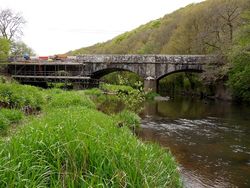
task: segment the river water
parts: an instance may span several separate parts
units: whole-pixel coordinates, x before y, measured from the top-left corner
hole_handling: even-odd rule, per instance
[[[142,127],[137,134],[143,141],[156,142],[162,146],[170,149],[179,164],[180,169],[185,187],[250,187],[250,106],[236,105],[224,102],[202,101],[194,99],[176,98],[168,101],[152,102],[146,103],[142,116]]]

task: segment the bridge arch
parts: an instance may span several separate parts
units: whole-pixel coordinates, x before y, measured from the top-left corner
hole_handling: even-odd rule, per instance
[[[196,73],[201,73],[205,71],[201,69],[180,69],[182,70],[177,70],[169,72],[165,72],[167,73],[161,75],[156,78],[157,82],[158,82],[162,79],[170,75],[177,73],[185,72]]]
[[[179,73],[196,73],[198,74],[204,72],[204,70],[200,69],[181,69],[183,70],[179,70],[168,72],[167,73],[160,76],[155,80],[156,90],[157,93],[161,91],[161,89],[165,90],[159,86],[161,86],[160,81],[169,76],[172,75]],[[189,78],[188,80],[190,81]],[[186,77],[185,75],[184,77]]]
[[[104,76],[114,72],[122,72],[124,71],[136,74],[137,75],[140,77],[141,77],[138,73],[128,69],[122,68],[105,68],[94,72],[91,74],[91,78],[95,79],[99,79]]]

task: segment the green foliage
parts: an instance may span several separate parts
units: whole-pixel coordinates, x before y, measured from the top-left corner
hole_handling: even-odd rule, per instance
[[[47,82],[49,88],[66,89],[64,90],[71,89],[73,88],[72,83],[55,83]],[[59,76],[63,76],[61,75],[56,75]]]
[[[10,123],[6,117],[1,114],[0,115],[0,135],[6,135],[6,130],[8,127],[8,126]]]
[[[231,57],[232,67],[229,74],[229,79],[228,83],[230,87],[232,90],[234,96],[237,100],[250,102],[250,70],[250,34],[249,36],[250,30],[250,11],[246,11],[243,15],[245,22],[245,23],[239,32],[233,49],[232,48],[232,53],[230,57]]]
[[[159,96],[159,94],[155,92],[148,92],[147,94],[146,92],[145,98],[148,100],[155,100],[153,99],[157,96]]]
[[[199,95],[202,93],[210,94],[211,92],[209,88],[202,82],[204,81],[200,79],[199,75],[190,73],[176,73],[171,75],[170,75],[160,80],[159,87],[161,93],[167,94],[172,96],[176,94],[186,94]]]
[[[110,92],[116,92],[114,93],[121,92],[127,92],[135,90],[132,88],[132,87],[124,85],[119,85],[105,84],[101,84],[100,87],[102,90]]]
[[[117,72],[114,72],[104,76],[103,78],[102,76],[102,80],[105,80],[103,81],[113,85],[125,85],[130,86],[136,89],[139,89],[140,85],[139,83],[143,81],[137,74],[131,72],[125,71],[121,71]]]
[[[12,108],[16,108],[21,109],[25,111],[28,109],[33,110],[40,110],[45,102],[45,97],[41,91],[42,90],[35,87],[25,85],[0,83],[0,105],[1,107]]]
[[[141,89],[133,89],[132,87],[123,85],[116,85],[104,84],[100,87],[105,91],[110,92],[116,94],[117,96],[112,99],[117,98],[115,100],[122,102],[124,105],[125,109],[138,113],[139,112],[142,110],[141,105],[145,100],[145,96],[144,91],[143,93]]]
[[[0,114],[10,121],[10,123],[16,123],[20,121],[22,118],[23,120],[23,112],[19,111],[21,110],[9,109],[0,109]]]
[[[181,187],[180,179],[176,167],[174,160],[168,151],[161,149],[157,146],[153,145],[145,145],[140,141],[125,127],[121,128],[117,128],[116,123],[108,116],[94,110],[78,106],[61,109],[50,109],[46,116],[33,120],[16,135],[12,137],[9,141],[0,143],[0,187],[12,186],[15,187],[92,187],[100,186],[105,187]]]
[[[133,90],[123,92],[119,92],[118,95],[118,96],[125,105],[125,109],[138,113],[142,110],[142,104],[145,100],[145,96],[144,93],[139,90],[137,90],[133,89]]]
[[[117,54],[216,54],[226,56],[232,47],[233,42],[236,38],[237,32],[245,24],[245,19],[239,15],[249,9],[250,0],[208,0],[200,3],[190,5],[180,9],[157,20],[152,21],[133,30],[106,42],[97,44],[93,46],[72,51],[68,54],[94,53]],[[214,70],[211,69],[201,74],[200,79],[209,86],[210,85],[215,85],[219,81],[223,81],[227,80],[229,67],[228,61],[225,57],[218,65],[218,69]],[[184,88],[192,88],[191,80],[186,77],[182,77],[181,85],[185,85]],[[112,81],[112,84],[117,84],[119,75],[115,73],[107,76],[107,80]],[[134,82],[131,75],[129,75],[127,84],[133,87]],[[243,43],[248,43],[243,37],[241,41]],[[245,37],[249,36],[249,32],[245,31]],[[203,86],[200,86],[199,90],[204,90]],[[178,85],[176,90],[180,87]]]
[[[153,54],[196,54],[219,53],[226,54],[227,50],[231,48],[232,38],[234,38],[235,32],[241,25],[243,21],[238,14],[247,9],[247,0],[210,0],[199,3],[190,5],[184,8],[178,10],[159,19],[152,21],[133,30],[125,33],[116,37],[115,38],[104,43],[99,43],[93,46],[88,47],[69,52],[69,54],[94,53],[128,54],[142,53]]]
[[[97,88],[90,91],[63,91],[58,89],[42,90],[29,86],[21,86],[17,84],[1,84],[0,91],[1,97],[6,96],[11,99],[22,91],[21,95],[26,99],[31,97],[26,94],[27,90],[32,93],[37,92],[47,100],[47,103],[43,103],[44,107],[44,115],[34,118],[30,118],[28,123],[14,135],[7,140],[0,139],[0,187],[84,187],[94,187],[98,186],[107,187],[181,187],[181,182],[175,161],[170,153],[156,145],[144,144],[135,137],[128,128],[133,128],[139,125],[140,119],[137,115],[127,110],[113,116],[109,116],[97,111],[93,103],[86,94],[98,96],[103,96]],[[0,109],[0,134],[5,134],[8,126],[12,123],[18,123],[23,117],[22,111],[11,109]],[[104,87],[113,91],[117,91],[130,92],[135,90],[126,86],[111,86],[109,85]],[[19,103],[15,102],[16,107],[22,106],[23,102]]]
[[[114,43],[117,44],[128,38],[130,34],[131,33],[127,32],[118,36],[114,39]]]
[[[0,37],[0,61],[3,61],[8,59],[8,57],[10,49],[10,43],[7,39]]]
[[[50,107],[55,108],[66,108],[72,106],[80,106],[90,108],[95,108],[95,104],[90,100],[88,96],[87,96],[82,92],[70,91],[66,91],[61,93],[55,94],[53,94],[50,101],[49,102],[49,109]]]
[[[123,110],[123,111],[113,116],[115,121],[117,122],[117,126],[120,127],[126,126],[130,128],[130,129],[134,129],[139,127],[140,125],[140,117],[136,114],[133,112],[127,110]]]
[[[11,47],[11,56],[16,57],[21,56],[21,58],[24,54],[28,54],[29,56],[33,56],[35,55],[34,51],[23,42],[19,41],[20,42],[12,42]]]
[[[5,77],[1,76],[0,77],[0,83],[6,83],[7,81]]]
[[[11,124],[20,122],[23,118],[24,117],[22,112],[18,110],[12,109],[0,109],[0,135],[6,135],[7,128],[11,125]]]
[[[84,91],[85,94],[93,97],[94,96],[98,97],[102,95],[102,91],[98,88],[94,88],[90,89]]]
[[[149,23],[150,27],[150,28],[154,29],[155,28],[159,28],[161,24],[161,19],[156,19],[158,20],[155,20]]]
[[[229,77],[229,85],[231,88],[233,92],[234,97],[238,100],[246,101],[250,102],[250,57],[250,53],[243,52],[239,52],[232,58],[233,66],[230,72]]]

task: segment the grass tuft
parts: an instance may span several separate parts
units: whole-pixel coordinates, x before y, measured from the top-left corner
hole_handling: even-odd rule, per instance
[[[140,125],[140,117],[136,114],[133,112],[127,110],[123,110],[123,111],[113,116],[114,120],[117,122],[117,126],[120,127],[126,126],[132,129],[138,128]]]
[[[66,91],[62,93],[57,93],[52,95],[51,99],[49,102],[49,107],[56,108],[66,108],[72,106],[79,106],[91,108],[95,108],[95,104],[90,100],[88,96],[87,96],[82,92],[70,91]]]
[[[6,135],[7,131],[7,128],[12,124],[20,122],[23,118],[24,117],[23,113],[19,110],[11,109],[0,109],[0,135]]]

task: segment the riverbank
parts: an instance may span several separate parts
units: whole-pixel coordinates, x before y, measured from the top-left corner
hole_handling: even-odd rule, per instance
[[[122,112],[117,115],[107,115],[97,110],[96,105],[84,91],[63,91],[58,89],[46,90],[39,89],[31,86],[23,86],[16,84],[0,84],[0,100],[1,108],[12,108],[17,109],[26,115],[33,114],[28,116],[29,122],[25,121],[27,116],[23,117],[25,123],[21,126],[17,125],[14,133],[11,128],[5,127],[6,135],[0,137],[0,186],[29,187],[80,187],[78,186],[89,187],[101,186],[108,187],[182,187],[180,178],[174,158],[168,150],[163,149],[156,145],[143,143],[135,137],[127,125],[138,124],[137,116],[131,112]],[[98,96],[105,97],[102,93]],[[8,126],[13,126],[11,122]]]

